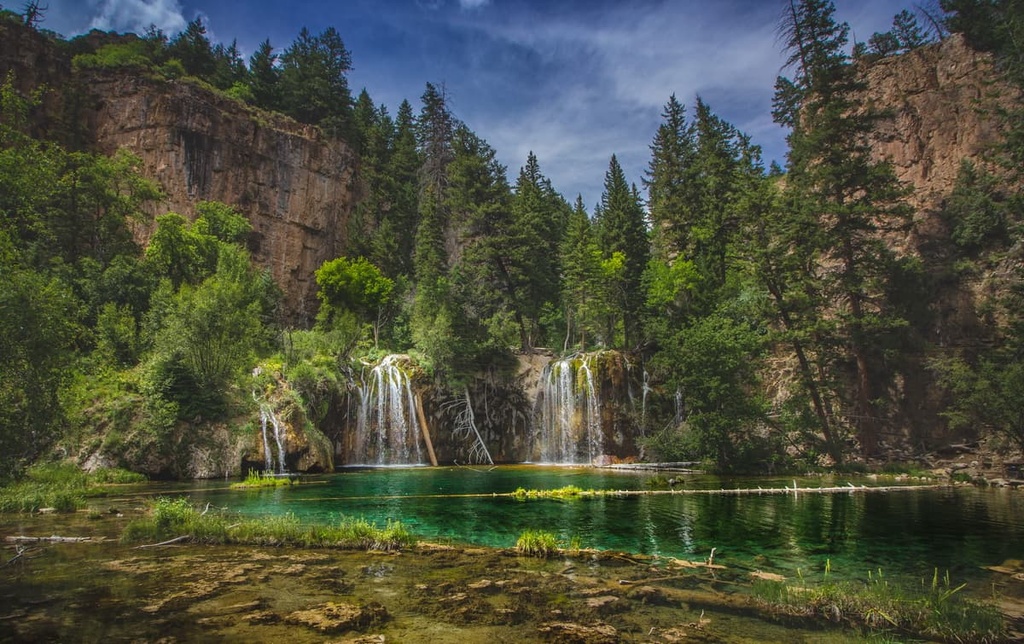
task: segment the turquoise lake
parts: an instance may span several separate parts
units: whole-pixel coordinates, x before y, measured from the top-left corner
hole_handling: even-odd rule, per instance
[[[379,524],[400,519],[418,538],[510,548],[525,529],[554,532],[566,544],[575,537],[583,547],[704,561],[714,547],[716,563],[739,569],[818,574],[828,564],[836,576],[859,578],[882,569],[887,575],[928,575],[936,569],[966,580],[980,574],[982,567],[1024,557],[1024,494],[1011,490],[947,487],[879,492],[808,493],[769,495],[666,494],[523,501],[492,496],[522,488],[542,490],[572,485],[589,490],[647,490],[653,474],[589,468],[512,466],[492,468],[446,467],[351,470],[307,479],[302,485],[263,490],[230,490],[226,482],[166,487],[160,493],[189,495],[193,502],[252,516],[291,513],[308,522],[338,521],[341,517],[362,517]],[[678,490],[793,487],[794,479],[729,479],[688,473]],[[843,477],[797,478],[799,488],[894,485],[894,480]]]

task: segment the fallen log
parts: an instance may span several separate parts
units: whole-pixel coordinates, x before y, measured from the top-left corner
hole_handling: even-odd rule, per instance
[[[134,547],[134,549],[141,549],[148,548],[165,546],[174,544],[191,538],[191,535],[183,535],[163,542],[152,544],[146,544]]]
[[[66,543],[71,543],[97,541],[102,541],[104,537],[67,537],[54,535],[47,537],[41,537],[19,535],[15,536],[9,536],[5,537],[5,541],[17,543],[38,543],[43,542]]]

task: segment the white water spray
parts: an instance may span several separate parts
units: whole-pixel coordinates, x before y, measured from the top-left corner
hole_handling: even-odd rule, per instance
[[[541,462],[566,464],[593,463],[603,452],[603,439],[601,405],[591,366],[593,355],[581,354],[548,363],[543,372],[541,378],[539,425],[537,436],[537,448]]]
[[[359,390],[360,402],[352,461],[359,464],[376,465],[390,465],[419,464],[423,462],[420,444],[421,431],[415,409],[415,400],[409,376],[398,365],[401,355],[388,355],[370,371]]]

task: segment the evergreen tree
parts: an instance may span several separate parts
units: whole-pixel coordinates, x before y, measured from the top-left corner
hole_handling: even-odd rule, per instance
[[[672,94],[662,114],[663,120],[657,131],[651,146],[652,157],[644,182],[648,190],[648,202],[652,226],[652,248],[654,255],[664,262],[670,262],[681,254],[685,254],[689,247],[689,227],[687,223],[692,201],[689,194],[695,183],[691,178],[695,152],[693,128],[686,123],[684,106]]]
[[[443,198],[446,192],[447,182],[447,167],[454,157],[452,144],[456,127],[456,120],[450,112],[443,86],[439,88],[428,82],[421,98],[422,105],[420,115],[416,123],[416,138],[421,161],[420,176],[420,190],[426,190],[429,186],[436,198]]]
[[[395,269],[395,275],[411,276],[413,272],[413,251],[415,244],[415,235],[418,225],[418,178],[421,162],[416,143],[416,126],[412,108],[408,101],[403,101],[400,105],[395,119],[392,149],[386,174],[392,179],[391,207],[389,219],[395,240],[396,253],[391,263]]]
[[[595,311],[600,289],[601,252],[596,240],[591,222],[581,196],[577,196],[575,206],[570,216],[560,251],[562,271],[561,286],[563,305],[565,309],[566,329],[563,351],[574,345],[582,350],[587,348],[589,339],[598,327],[599,321]]]
[[[869,455],[877,449],[883,412],[876,402],[885,396],[884,378],[892,371],[885,368],[880,350],[885,337],[903,324],[884,297],[895,266],[890,252],[880,236],[881,229],[894,230],[906,224],[908,211],[902,200],[904,192],[888,165],[873,161],[866,139],[876,116],[857,98],[862,86],[846,54],[848,25],[834,22],[834,5],[825,0],[792,0],[785,16],[785,37],[794,79],[778,79],[775,112],[779,122],[791,126],[785,209],[799,219],[812,213],[819,230],[803,242],[814,245],[817,261],[807,266],[818,282],[816,323],[819,350],[830,378],[839,384],[848,365],[851,377],[836,393],[845,397],[847,417],[854,421],[862,450]]]
[[[557,309],[559,300],[559,253],[568,207],[560,195],[555,192],[549,181],[541,172],[537,157],[530,151],[526,164],[521,170],[515,186],[512,204],[512,229],[509,234],[509,245],[519,246],[511,254],[511,260],[523,276],[524,284],[521,300],[524,306],[523,313],[527,321],[528,329],[526,348],[533,345],[533,341],[541,336],[542,316],[548,311]]]
[[[601,250],[607,260],[617,252],[622,254],[624,263],[619,305],[616,316],[622,324],[623,334],[622,341],[624,346],[631,348],[637,347],[642,339],[640,316],[644,299],[641,287],[642,277],[650,255],[647,229],[643,207],[635,187],[628,184],[617,158],[613,154],[606,174],[601,202],[598,232]],[[614,345],[615,339],[606,337],[606,342]],[[609,330],[615,327],[610,325]]]
[[[279,110],[282,104],[280,69],[276,64],[277,58],[269,39],[261,42],[256,51],[249,59],[249,86],[255,104],[259,107],[269,110]]]
[[[213,47],[214,68],[210,82],[216,87],[226,90],[238,84],[247,84],[247,70],[237,46],[237,41],[234,41],[227,47],[219,43]]]
[[[168,55],[179,60],[184,68],[187,74],[203,79],[211,79],[216,69],[216,59],[201,18],[197,18],[188,23],[185,29],[170,41],[168,48]]]
[[[295,41],[281,56],[281,73],[282,105],[284,112],[301,122],[319,125],[332,136],[347,136],[351,134],[351,118],[352,100],[346,73],[351,69],[351,57],[335,27],[329,27],[315,37],[304,26]]]

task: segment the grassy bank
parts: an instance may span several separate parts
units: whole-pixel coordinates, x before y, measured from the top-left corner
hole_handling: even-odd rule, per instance
[[[107,485],[142,482],[147,479],[139,474],[116,468],[102,469],[88,474],[73,464],[42,464],[31,467],[24,478],[0,489],[0,513],[36,512],[41,511],[72,512],[85,507],[87,497],[104,494]]]
[[[364,519],[345,518],[335,525],[303,524],[293,515],[246,518],[198,510],[183,498],[160,498],[155,503],[149,516],[129,523],[122,534],[122,540],[128,543],[152,544],[174,539],[196,543],[215,544],[276,545],[391,551],[409,547],[415,544],[415,539],[401,523],[390,521],[382,528]]]
[[[770,616],[802,617],[855,626],[874,633],[952,642],[1005,642],[1006,632],[1003,617],[996,607],[965,597],[962,592],[966,584],[953,585],[948,574],[940,575],[936,568],[929,584],[926,579],[916,583],[888,580],[880,570],[872,574],[864,582],[833,582],[828,579],[829,573],[826,568],[825,578],[817,585],[801,578],[797,583],[785,581],[757,580],[754,584],[754,597]]]

